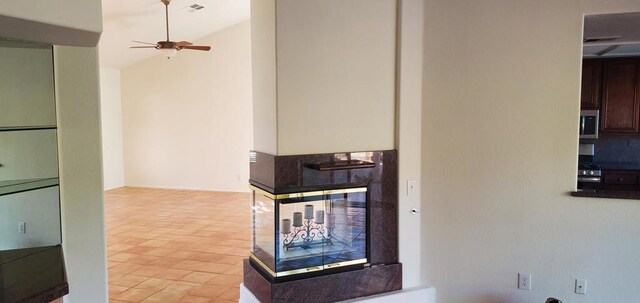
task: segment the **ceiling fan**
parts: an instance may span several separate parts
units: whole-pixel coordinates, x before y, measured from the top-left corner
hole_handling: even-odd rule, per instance
[[[157,43],[153,43],[138,41],[132,41],[137,43],[148,44],[144,46],[132,46],[129,48],[154,48],[158,50],[165,56],[169,59],[170,58],[177,54],[178,51],[184,49],[206,51],[208,51],[212,48],[209,46],[202,46],[194,45],[190,42],[185,41],[173,42],[175,41],[170,41],[169,36],[168,8],[171,1],[172,0],[160,0],[165,6],[166,39],[166,41],[158,41]]]

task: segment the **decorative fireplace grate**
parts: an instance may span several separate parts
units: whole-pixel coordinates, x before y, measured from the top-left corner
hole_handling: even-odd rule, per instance
[[[368,216],[367,187],[359,187],[314,191],[306,191],[284,194],[274,194],[255,186],[251,186],[252,198],[253,246],[251,260],[273,278],[277,278],[352,266],[362,267],[368,263]]]

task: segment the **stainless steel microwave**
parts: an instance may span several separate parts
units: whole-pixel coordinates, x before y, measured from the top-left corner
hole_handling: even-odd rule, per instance
[[[599,119],[599,110],[581,110],[580,119],[580,139],[598,139]]]

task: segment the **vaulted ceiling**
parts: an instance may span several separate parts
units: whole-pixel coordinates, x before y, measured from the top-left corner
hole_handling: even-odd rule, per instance
[[[136,62],[158,54],[156,49],[130,49],[129,46],[140,45],[131,41],[136,40],[154,43],[166,39],[165,24],[165,11],[164,4],[159,0],[103,0],[103,33],[99,45],[100,67],[122,68]],[[169,9],[170,37],[172,41],[193,41],[229,26],[250,18],[250,0],[172,0]],[[197,10],[190,7],[194,4],[205,7]]]

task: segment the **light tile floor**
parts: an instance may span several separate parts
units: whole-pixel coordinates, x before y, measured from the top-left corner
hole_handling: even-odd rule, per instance
[[[110,303],[139,302],[147,303],[198,302],[238,302],[239,285],[242,281],[242,260],[247,257],[250,247],[249,194],[242,193],[136,188],[127,187],[107,191],[105,195],[105,207]]]

